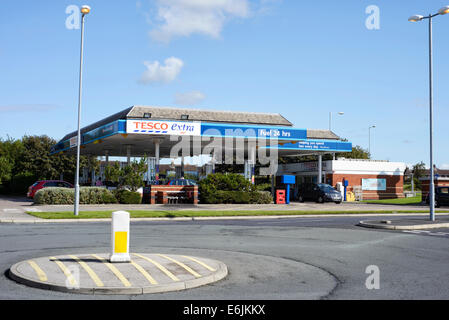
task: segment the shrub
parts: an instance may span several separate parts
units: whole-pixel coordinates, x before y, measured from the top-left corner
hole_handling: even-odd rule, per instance
[[[142,202],[142,197],[140,193],[122,189],[118,190],[114,190],[114,192],[115,196],[119,203],[124,204],[141,204]]]
[[[273,199],[270,192],[250,191],[251,192],[235,191],[224,191],[218,190],[218,191],[210,193],[205,196],[202,195],[202,203],[215,204],[269,204],[273,202]]]
[[[269,204],[273,203],[273,197],[270,191],[256,191],[251,194],[251,203],[258,204]]]
[[[218,173],[214,174],[210,174],[207,178],[202,180],[199,184],[200,199],[201,203],[216,204],[222,203],[227,204],[267,204],[272,203],[273,199],[270,192],[266,191],[260,191],[240,174],[225,174]],[[261,188],[265,189],[272,186],[267,184]]]
[[[69,188],[63,188],[52,187],[48,188],[44,188],[37,191],[34,198],[34,204],[54,204],[58,205],[69,204],[74,204],[75,189]],[[117,200],[113,194],[108,190],[104,188],[96,187],[80,187],[80,204],[100,204],[117,203]]]
[[[28,187],[35,183],[37,179],[35,175],[29,172],[25,172],[18,174],[13,177],[8,188],[10,193],[24,195],[28,191]]]

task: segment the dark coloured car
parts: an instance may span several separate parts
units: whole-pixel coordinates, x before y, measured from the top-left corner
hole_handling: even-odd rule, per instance
[[[324,184],[307,183],[299,186],[298,195],[298,201],[302,202],[307,201],[315,201],[319,203],[330,202],[334,202],[338,204],[342,203],[342,198],[341,193],[331,186],[332,185]]]
[[[442,187],[436,187],[435,190],[435,207],[439,207],[442,205],[449,205],[449,188],[448,186]],[[429,196],[428,194],[426,201],[427,205],[428,204],[430,203]]]
[[[67,182],[60,180],[44,180],[42,181],[38,181],[31,186],[29,187],[27,195],[28,198],[34,198],[35,193],[42,188],[53,187],[73,188],[75,187],[71,184]]]

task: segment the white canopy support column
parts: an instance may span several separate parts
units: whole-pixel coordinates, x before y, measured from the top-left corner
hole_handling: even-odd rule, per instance
[[[322,183],[322,156],[320,153],[318,156],[318,172],[317,183]]]
[[[127,165],[130,165],[131,161],[131,145],[127,145],[126,147],[127,157]]]
[[[158,139],[154,139],[155,153],[155,177],[158,184],[159,181],[159,173],[160,155],[160,140]]]

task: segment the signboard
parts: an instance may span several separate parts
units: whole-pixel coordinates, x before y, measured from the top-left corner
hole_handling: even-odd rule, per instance
[[[385,191],[386,189],[386,179],[362,179],[362,190],[371,191]]]
[[[201,122],[183,122],[151,120],[127,120],[126,127],[126,132],[129,133],[145,134],[164,135],[178,135],[201,136]]]
[[[251,126],[239,125],[231,125],[215,124],[203,123],[201,126],[201,135],[206,136],[234,137],[237,138],[264,138],[291,139],[295,140],[307,138],[307,131],[303,129],[286,128],[276,127]]]
[[[77,146],[77,136],[70,138],[70,143],[69,141],[70,145],[70,148],[73,148]]]

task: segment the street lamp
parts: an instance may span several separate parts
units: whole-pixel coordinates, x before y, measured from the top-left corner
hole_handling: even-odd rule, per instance
[[[432,14],[427,15],[429,16],[415,15],[407,19],[412,22],[418,22],[428,18],[429,22],[429,102],[430,124],[430,184],[429,188],[430,202],[430,220],[435,222],[435,214],[434,177],[433,152],[433,73],[433,61],[432,52],[433,48],[432,41],[432,19],[439,15],[444,15],[449,13],[449,6],[445,6],[438,11],[438,13]]]
[[[81,108],[82,86],[82,74],[83,58],[84,36],[84,23],[85,15],[90,14],[91,9],[88,5],[83,5],[80,10],[82,14],[81,23],[81,37],[80,60],[79,86],[78,109],[78,116],[77,139],[77,154],[76,163],[75,186],[75,190],[74,211],[74,215],[77,216],[79,215],[79,192],[80,194],[79,185],[80,150],[81,140],[80,126],[81,114]]]
[[[369,146],[368,151],[371,158],[371,132],[370,134],[371,130],[372,129],[377,127],[374,125],[373,125],[369,127]]]
[[[331,131],[332,114],[332,113],[333,112],[329,112],[329,131]],[[344,115],[344,112],[338,112],[338,115]]]

